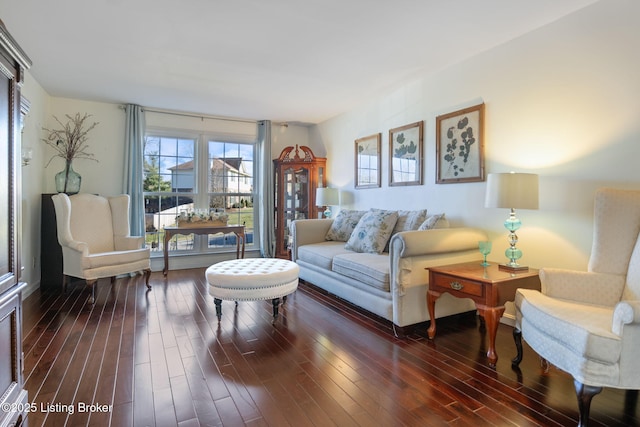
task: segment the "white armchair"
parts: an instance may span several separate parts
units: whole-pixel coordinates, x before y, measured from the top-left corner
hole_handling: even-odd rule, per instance
[[[514,336],[518,353],[512,364],[517,367],[522,359],[522,337],[543,359],[573,376],[578,402],[580,427],[588,424],[591,399],[605,387],[640,390],[640,290],[640,191],[601,189],[595,195],[594,235],[591,255],[586,272],[547,268],[540,270],[541,292],[530,290],[518,290],[516,296],[516,326]]]
[[[91,290],[90,304],[95,302],[95,283],[100,278],[111,277],[112,283],[117,275],[144,271],[146,287],[150,289],[149,281],[150,275],[150,250],[144,247],[144,237],[130,237],[129,214],[129,196],[125,194],[113,197],[104,197],[83,193],[70,196],[60,193],[52,197],[56,213],[58,240],[62,248],[63,256],[64,291],[69,276],[85,279]]]

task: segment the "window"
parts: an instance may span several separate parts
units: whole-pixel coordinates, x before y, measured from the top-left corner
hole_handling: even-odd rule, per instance
[[[229,216],[229,224],[245,224],[247,250],[254,246],[254,229],[257,213],[253,208],[254,189],[255,143],[224,141],[205,135],[185,135],[148,131],[145,139],[144,154],[144,191],[146,236],[147,246],[159,254],[163,251],[164,227],[175,225],[177,216],[182,212],[199,211],[225,211]],[[236,251],[236,235],[228,234],[174,236],[169,243],[169,252],[194,253]]]

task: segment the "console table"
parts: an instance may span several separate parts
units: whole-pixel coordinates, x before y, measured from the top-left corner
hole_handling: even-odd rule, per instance
[[[456,297],[465,298],[471,298],[475,303],[480,316],[484,319],[489,336],[489,347],[487,353],[490,366],[494,367],[498,359],[495,347],[495,341],[499,321],[505,310],[504,304],[508,301],[513,301],[517,288],[535,289],[540,290],[540,280],[536,269],[514,272],[504,271],[499,268],[498,264],[493,264],[485,267],[481,265],[481,261],[428,268],[429,272],[429,288],[427,294],[427,305],[430,317],[430,325],[428,329],[428,339],[434,339],[436,332],[435,305],[437,299],[446,292]]]
[[[225,233],[223,234],[234,233],[236,236],[236,258],[244,258],[245,248],[245,225],[227,225],[225,226],[205,226],[183,227],[164,227],[164,242],[163,246],[164,264],[163,273],[166,277],[168,273],[169,265],[168,248],[170,239],[175,235],[200,234],[198,235],[208,234]]]

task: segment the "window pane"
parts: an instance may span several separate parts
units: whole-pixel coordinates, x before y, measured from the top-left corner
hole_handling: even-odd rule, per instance
[[[254,222],[255,213],[253,207],[253,165],[255,145],[251,144],[234,143],[218,141],[209,141],[208,149],[210,166],[208,183],[209,199],[209,207],[216,209],[223,208],[229,216],[228,224],[245,225],[246,241],[247,246],[253,244]],[[230,247],[235,247],[235,235],[210,235],[209,242],[209,248]]]

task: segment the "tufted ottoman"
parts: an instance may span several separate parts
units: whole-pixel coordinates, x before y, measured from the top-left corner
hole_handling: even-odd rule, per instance
[[[286,302],[286,296],[292,293],[297,289],[299,268],[297,264],[287,260],[271,258],[248,258],[224,261],[208,267],[205,273],[206,279],[209,285],[209,292],[214,298],[218,320],[221,321],[221,300],[243,301],[272,300],[274,322],[278,315],[278,307],[281,296]]]

